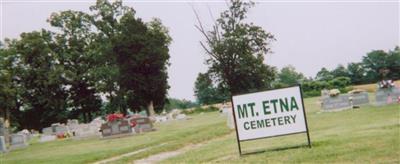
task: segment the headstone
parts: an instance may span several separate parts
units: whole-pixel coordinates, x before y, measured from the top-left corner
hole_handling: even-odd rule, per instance
[[[182,111],[178,109],[174,109],[170,111],[167,115],[168,120],[172,120],[176,119],[176,117],[180,114],[181,114]]]
[[[227,118],[227,125],[230,129],[234,129],[235,128],[234,121],[233,113],[232,108],[230,108],[226,111],[228,111],[226,116]]]
[[[156,118],[156,122],[165,122],[169,119],[165,116],[157,116]]]
[[[28,146],[28,143],[27,143],[25,135],[19,134],[14,134],[10,136],[12,137],[11,138],[10,149],[14,149],[21,148]]]
[[[323,110],[328,111],[338,110],[349,109],[352,107],[350,102],[349,100],[350,96],[347,94],[340,94],[340,95],[328,97],[323,98],[322,101],[322,106]]]
[[[0,136],[3,136],[5,140],[5,143],[9,143],[10,141],[9,137],[6,136],[9,136],[9,132],[8,128],[6,128],[3,118],[0,118]]]
[[[5,140],[4,136],[0,136],[0,153],[1,153],[7,152],[6,143],[5,145]]]
[[[393,87],[391,88],[379,88],[375,94],[376,98],[375,97],[376,103],[376,105],[384,105],[388,104],[397,103],[398,99],[400,96],[400,88]]]
[[[177,120],[182,120],[187,118],[188,117],[184,114],[178,114],[176,117]]]
[[[322,89],[324,90],[321,90],[321,97],[324,98],[329,97],[330,91],[326,89]]]
[[[127,134],[132,132],[130,125],[128,121],[128,120],[123,119],[125,120],[121,120],[110,122],[105,123],[101,125],[101,132],[103,137],[106,137],[119,134]]]
[[[153,125],[151,121],[148,117],[142,117],[138,118],[132,118],[130,121],[133,126],[135,133],[146,132],[155,130],[153,129]]]
[[[97,118],[94,119],[94,120],[87,124],[79,124],[76,119],[76,121],[71,120],[68,124],[68,128],[75,138],[84,138],[96,136],[100,136],[102,134],[98,131],[100,131],[100,128],[104,122],[100,117]],[[106,130],[105,130],[106,132],[108,131]]]
[[[57,135],[61,135],[65,134],[69,132],[68,127],[64,125],[59,125],[54,127],[55,131],[56,136]]]
[[[76,137],[85,138],[83,137],[99,136],[101,135],[99,131],[101,125],[99,126],[92,124],[84,124],[82,125],[81,125],[79,129],[75,132]]]
[[[43,128],[42,131],[43,134],[48,135],[52,135],[53,133],[53,128],[51,127],[46,127],[48,128]]]
[[[32,135],[30,131],[26,129],[24,129],[20,131],[16,134],[20,134],[25,135],[26,139],[29,141],[32,137]]]
[[[39,142],[47,142],[56,140],[58,138],[54,135],[41,135],[40,140],[39,138]]]
[[[67,125],[75,125],[79,124],[79,121],[76,119],[69,119],[71,120],[67,120]]]
[[[0,136],[5,136],[5,126],[2,119],[0,117]]]
[[[350,94],[351,99],[353,107],[354,105],[357,106],[362,105],[369,104],[369,100],[368,93],[366,92],[361,92],[357,93],[354,93]]]

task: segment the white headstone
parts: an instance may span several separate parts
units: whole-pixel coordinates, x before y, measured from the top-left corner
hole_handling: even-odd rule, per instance
[[[234,129],[235,127],[234,123],[234,119],[233,115],[232,108],[228,108],[227,110],[226,108],[227,114],[226,113],[227,121],[227,125],[230,129]]]
[[[185,119],[186,119],[186,115],[184,114],[178,114],[176,117],[176,119],[180,120]]]

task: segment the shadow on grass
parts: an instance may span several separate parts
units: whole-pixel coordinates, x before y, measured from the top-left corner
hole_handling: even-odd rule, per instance
[[[291,149],[305,148],[309,148],[311,147],[307,144],[302,144],[304,145],[298,145],[286,147],[281,147],[270,149],[265,149],[267,150],[261,149],[255,150],[243,152],[242,155],[250,155],[262,153],[267,152],[279,151],[283,151]]]

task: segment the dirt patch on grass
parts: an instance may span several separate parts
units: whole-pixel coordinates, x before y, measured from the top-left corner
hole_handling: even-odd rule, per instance
[[[135,152],[131,152],[117,156],[110,158],[104,160],[98,161],[92,164],[103,164],[110,163],[114,161],[116,161],[125,157],[128,157],[145,151],[158,147],[162,146],[167,144],[168,143],[164,143],[156,146],[148,147],[134,151]]]
[[[136,164],[151,164],[158,163],[169,158],[177,156],[186,152],[190,150],[193,150],[208,144],[212,142],[225,139],[231,135],[231,133],[228,133],[228,134],[203,142],[196,144],[190,144],[184,147],[174,151],[165,152],[153,155],[143,159],[137,160],[132,163]]]

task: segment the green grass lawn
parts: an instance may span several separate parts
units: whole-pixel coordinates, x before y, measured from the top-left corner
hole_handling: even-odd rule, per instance
[[[235,133],[227,128],[224,117],[215,112],[192,115],[192,119],[184,121],[175,121],[156,125],[157,131],[139,135],[115,139],[64,140],[45,143],[33,142],[29,147],[0,155],[0,163],[89,163],[152,146],[152,148],[148,150],[120,160],[115,163],[129,163],[134,160],[144,158],[150,155],[179,149],[186,145],[199,143],[216,138],[221,139],[211,141],[196,149],[190,150],[185,153],[162,162],[169,163],[202,163],[207,162],[240,163],[247,162],[252,163],[271,162],[275,163],[296,162],[313,162],[362,163],[366,162],[381,163],[400,163],[400,105],[393,105],[380,107],[364,106],[359,109],[336,112],[320,112],[320,108],[317,102],[318,98],[307,98],[305,102],[312,144],[312,148],[303,147],[306,143],[306,134],[301,134],[244,142],[242,144],[242,151],[249,152],[259,150],[265,150],[260,153],[239,157],[238,152]]]

